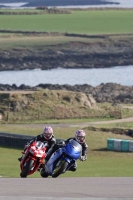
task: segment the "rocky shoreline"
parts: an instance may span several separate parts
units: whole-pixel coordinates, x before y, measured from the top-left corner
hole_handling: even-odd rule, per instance
[[[122,66],[133,65],[133,49],[129,51],[130,50],[127,50],[123,52],[102,52],[100,48],[98,52],[93,53],[81,52],[77,52],[74,50],[67,50],[69,51],[59,50],[51,52],[49,50],[44,52],[43,50],[37,50],[32,53],[28,50],[24,52],[16,52],[13,50],[9,52],[0,52],[0,61],[1,59],[0,67],[0,71],[17,70],[21,70],[30,69],[28,70],[37,69],[46,70],[54,68],[59,68],[59,67],[68,69],[73,68],[77,68],[75,69],[82,68],[107,68],[115,66]]]
[[[84,35],[68,34],[64,34],[64,37],[69,37],[87,38],[87,42],[84,42],[79,39],[75,41],[64,43],[53,45],[45,46],[45,48],[41,46],[35,48],[25,47],[21,47],[13,48],[9,50],[0,50],[0,71],[13,70],[37,69],[45,70],[60,67],[63,68],[104,68],[116,66],[120,66],[133,65],[133,35],[106,35],[92,36]],[[53,34],[39,33],[52,36],[58,34],[58,33]],[[35,35],[38,33],[24,33],[29,34]]]
[[[56,85],[48,84],[40,84],[34,87],[32,87],[24,85],[24,84],[18,87],[14,84],[12,86],[10,85],[6,85],[0,84],[0,89],[1,93],[3,92],[16,91],[20,91],[18,90],[25,91],[35,91],[44,89],[53,90],[64,90],[78,92],[82,92],[86,94],[91,94],[97,103],[102,103],[106,102],[113,103],[118,103],[132,104],[133,102],[133,86],[123,86],[119,84],[113,83],[109,83],[103,84],[103,83],[96,87],[95,87],[86,84],[82,85],[76,85],[72,86],[68,85],[62,85],[54,84]]]
[[[42,46],[37,47],[33,48],[25,46],[23,47],[20,46],[5,50],[1,49],[0,52],[0,71],[12,70],[39,69],[46,70],[59,67],[64,68],[103,68],[107,67],[133,65],[133,34],[117,35],[102,35],[96,36],[68,34],[62,34],[62,36],[69,37],[78,37],[78,41],[73,41],[54,45]],[[39,90],[43,89],[56,90],[66,90],[70,91],[81,92],[92,95],[96,102],[124,103],[133,103],[133,86],[123,86],[119,84],[111,83],[103,84],[103,83],[96,87],[87,84],[81,85],[74,85],[76,86],[64,85],[40,84],[35,87],[26,86],[24,84],[18,87],[14,83],[11,87],[11,85],[6,85],[0,84],[1,93],[5,91],[30,90]],[[37,34],[43,34],[52,36],[55,35],[59,35],[56,33],[30,33],[26,33],[26,35],[34,36]],[[82,42],[79,38],[87,38],[87,42]]]

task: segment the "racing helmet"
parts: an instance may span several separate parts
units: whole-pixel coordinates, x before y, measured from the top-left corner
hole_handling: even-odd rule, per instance
[[[85,138],[86,134],[84,131],[85,130],[77,130],[75,134],[75,140],[79,142],[81,144],[85,142]]]
[[[47,140],[51,139],[53,135],[53,131],[52,127],[48,126],[46,126],[45,128],[44,126],[43,135],[46,140]]]

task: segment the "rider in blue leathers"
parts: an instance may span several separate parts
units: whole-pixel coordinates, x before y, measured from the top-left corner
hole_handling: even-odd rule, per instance
[[[82,153],[80,159],[80,161],[85,161],[87,158],[88,146],[86,142],[85,143],[85,139],[86,133],[83,131],[85,130],[77,130],[75,134],[74,138],[69,138],[66,140],[62,142],[65,142],[60,145],[64,145],[63,146],[69,142],[69,140],[73,139],[79,143],[82,147]],[[71,171],[76,171],[77,167],[77,163],[76,162],[68,169]],[[57,149],[58,150],[61,146],[56,143],[54,146],[53,150],[55,153]]]

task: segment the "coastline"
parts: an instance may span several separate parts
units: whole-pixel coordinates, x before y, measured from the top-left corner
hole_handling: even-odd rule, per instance
[[[124,66],[133,65],[133,34],[127,34],[97,35],[93,35],[67,34],[61,36],[68,39],[71,38],[71,40],[65,43],[61,43],[56,45],[50,45],[44,49],[44,47],[40,45],[32,49],[32,52],[30,46],[26,46],[25,48],[20,46],[17,50],[14,48],[9,49],[5,51],[1,49],[0,54],[1,62],[0,67],[0,71],[17,70],[21,70],[30,69],[28,70],[37,69],[46,70],[59,68],[59,67],[67,69],[78,69],[83,68],[81,69],[102,68],[108,68],[118,66]],[[52,35],[52,33],[44,33],[28,32],[31,38],[38,35],[39,36],[44,34],[46,38]],[[87,38],[91,38],[85,43],[80,39]],[[60,35],[59,33],[53,33],[52,37]],[[78,41],[74,40],[74,38],[72,42],[72,38],[78,37]],[[23,33],[25,35],[27,35],[27,32]],[[22,34],[19,31],[18,34]]]
[[[76,1],[72,0],[64,0],[63,2],[60,0],[55,0],[57,1],[51,0],[38,0],[33,2],[32,0],[17,0],[17,2],[15,3],[9,3],[9,1],[4,0],[0,0],[0,7],[3,8],[20,8],[24,9],[25,8],[29,8],[33,9],[39,6],[46,6],[50,8],[50,7],[65,8],[83,8],[81,9],[88,8],[107,8],[111,7],[120,8],[133,8],[133,1],[131,0],[104,0],[106,1],[98,0],[80,0]]]

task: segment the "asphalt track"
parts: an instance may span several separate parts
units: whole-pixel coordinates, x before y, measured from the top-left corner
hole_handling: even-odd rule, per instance
[[[87,200],[121,200],[119,199],[126,200],[133,200],[133,178],[127,177],[119,177],[117,178],[113,177],[103,178],[98,177],[74,178],[61,178],[57,177],[59,178],[24,178],[0,178],[0,200],[44,200],[42,199],[49,200],[80,200],[78,199]]]

